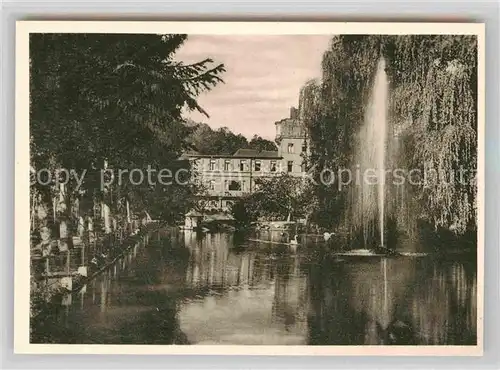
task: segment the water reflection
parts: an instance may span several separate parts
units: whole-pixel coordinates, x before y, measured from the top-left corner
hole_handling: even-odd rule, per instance
[[[315,282],[311,283],[313,308],[310,318],[311,328],[311,344],[322,344],[326,343],[359,345],[360,344],[423,344],[427,345],[448,344],[476,344],[476,295],[477,285],[474,264],[463,262],[448,262],[406,258],[388,259],[365,259],[351,260],[325,275],[324,269],[313,267],[310,276]]]
[[[179,311],[180,326],[192,343],[256,344],[305,344],[307,340],[306,334],[307,324],[307,278],[299,269],[299,260],[297,256],[276,253],[271,249],[263,249],[241,248],[233,251],[233,235],[215,234],[198,241],[193,235],[185,236],[185,245],[192,252],[187,272],[186,287],[197,292],[194,297],[184,300]]]
[[[341,261],[314,255],[315,246],[311,245],[295,253],[278,246],[237,241],[229,234],[201,235],[163,231],[151,237],[147,246],[136,246],[114,266],[66,303],[66,309],[57,313],[58,323],[64,327],[63,343],[252,344],[310,344],[314,345],[407,344],[474,344],[476,340],[476,293],[477,289],[475,261],[439,261],[428,258],[397,258],[353,257]]]

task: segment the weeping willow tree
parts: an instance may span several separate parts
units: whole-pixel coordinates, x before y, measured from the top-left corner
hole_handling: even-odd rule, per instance
[[[426,175],[424,183],[420,186],[413,187],[412,192],[420,215],[437,228],[447,228],[461,234],[476,227],[476,191],[475,174],[477,159],[477,47],[476,38],[472,36],[443,36],[402,36],[393,38],[388,49],[388,58],[391,64],[389,69],[392,79],[392,103],[393,123],[401,126],[404,154],[402,161],[408,168],[419,169]]]
[[[321,82],[310,81],[301,90],[301,116],[309,130],[310,140],[309,166],[314,167],[317,181],[325,169],[354,168],[356,146],[363,145],[357,139],[371,90],[378,61],[382,56],[386,61],[386,72],[390,81],[389,94],[389,127],[391,134],[389,153],[391,167],[420,173],[419,183],[405,181],[404,191],[399,194],[399,189],[389,191],[389,208],[396,213],[399,221],[406,224],[408,230],[420,221],[437,228],[446,228],[460,235],[476,228],[476,197],[475,174],[477,158],[477,45],[475,36],[450,36],[446,35],[406,36],[345,35],[334,37],[323,58],[323,74]],[[348,189],[318,181],[315,192],[320,204],[315,216],[316,222],[325,227],[348,225],[351,194]]]
[[[348,214],[349,196],[348,192],[340,190],[333,181],[336,169],[343,168],[349,168],[353,162],[355,143],[355,136],[363,120],[363,108],[368,98],[369,91],[380,48],[380,39],[368,36],[344,36],[332,38],[329,50],[325,52],[322,64],[323,74],[321,83],[311,81],[304,86],[301,92],[300,105],[302,118],[308,129],[310,140],[310,155],[307,161],[314,171],[316,196],[320,205],[312,220],[324,227],[337,226],[345,221]]]

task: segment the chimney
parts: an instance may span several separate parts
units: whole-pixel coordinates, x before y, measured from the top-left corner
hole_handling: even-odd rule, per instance
[[[296,119],[300,118],[298,116],[298,109],[294,107],[291,107],[290,110],[290,118],[292,119]]]

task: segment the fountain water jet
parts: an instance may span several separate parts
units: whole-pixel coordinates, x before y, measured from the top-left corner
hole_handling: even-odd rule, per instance
[[[362,175],[362,183],[356,186],[354,197],[353,218],[355,228],[363,230],[365,244],[368,244],[368,239],[374,236],[376,230],[378,229],[381,246],[385,246],[384,234],[385,228],[385,174],[388,130],[387,113],[388,91],[388,79],[385,70],[385,61],[382,57],[378,63],[372,91],[367,109],[365,113],[365,120],[359,134],[358,150],[355,157]]]

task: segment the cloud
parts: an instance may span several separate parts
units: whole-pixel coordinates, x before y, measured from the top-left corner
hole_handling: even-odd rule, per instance
[[[247,36],[191,35],[175,56],[177,60],[190,63],[210,58],[216,63],[223,63],[228,71],[222,76],[226,84],[221,84],[199,97],[199,104],[210,114],[210,119],[194,112],[188,113],[189,118],[205,122],[215,128],[226,126],[236,133],[251,137],[255,134],[272,139],[275,133],[274,122],[288,116],[290,107],[297,106],[300,89],[309,79],[321,77],[321,59],[331,39],[331,35],[289,35]]]

